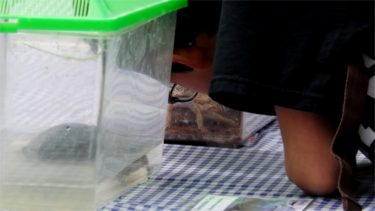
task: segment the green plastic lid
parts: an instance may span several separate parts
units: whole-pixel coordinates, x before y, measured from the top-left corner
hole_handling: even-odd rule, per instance
[[[157,17],[174,11],[187,5],[187,0],[0,0],[0,33],[5,33],[16,32],[20,30],[50,30],[54,31],[113,32],[135,24],[144,22]]]

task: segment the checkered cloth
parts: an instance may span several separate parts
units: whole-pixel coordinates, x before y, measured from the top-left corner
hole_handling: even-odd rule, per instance
[[[246,147],[239,149],[234,149],[190,146],[186,145],[165,145],[164,152],[164,160],[160,171],[146,183],[131,189],[125,193],[121,197],[104,207],[101,211],[140,210],[189,210],[193,207],[205,196],[209,194],[225,195],[257,196],[274,198],[281,197],[288,197],[311,198],[306,195],[287,179],[283,166],[284,161],[280,134],[276,122],[257,134],[256,138],[249,140]],[[368,210],[375,210],[374,175],[371,167],[363,156],[359,156],[360,180],[357,196],[361,204]],[[316,197],[306,210],[342,210],[339,198],[328,198]]]

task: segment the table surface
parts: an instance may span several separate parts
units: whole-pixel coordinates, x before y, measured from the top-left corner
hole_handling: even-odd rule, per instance
[[[306,195],[288,180],[283,167],[284,160],[280,133],[276,122],[258,133],[256,137],[247,143],[245,147],[237,149],[224,148],[166,144],[164,148],[163,161],[161,168],[149,181],[125,192],[122,196],[105,206],[101,211],[142,210],[190,210],[205,196],[209,194],[276,198],[280,197],[309,198],[314,200],[306,210],[342,210],[340,199],[336,198],[313,197]],[[373,168],[367,159],[360,155],[358,157],[360,182],[357,188],[357,198],[366,210],[375,210],[375,198],[374,173]]]

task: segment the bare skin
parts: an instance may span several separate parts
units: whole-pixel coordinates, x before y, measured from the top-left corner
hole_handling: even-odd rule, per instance
[[[275,108],[284,144],[285,164],[286,171],[289,179],[306,192],[311,194],[322,195],[330,194],[335,191],[337,184],[339,172],[339,164],[335,157],[331,154],[331,144],[337,126],[326,118],[317,114],[276,106]]]
[[[279,123],[284,145],[285,161],[285,169],[290,180],[307,193],[317,195],[326,195],[335,191],[338,179],[339,171],[339,163],[331,153],[331,144],[337,125],[323,116],[313,113],[296,110],[283,107],[275,106],[276,113]],[[216,36],[212,37],[202,34],[196,40],[196,45],[189,48],[175,50],[173,58],[174,62],[178,62],[193,68],[193,71],[182,73],[173,73],[171,79],[172,82],[202,93],[208,93],[211,78],[212,64],[215,48]]]
[[[172,82],[202,93],[208,93],[211,78],[212,66],[215,48],[216,36],[210,37],[205,34],[200,34],[196,39],[195,45],[188,48],[178,49],[174,50],[173,61],[193,68],[193,71],[186,73],[173,73],[171,77]]]

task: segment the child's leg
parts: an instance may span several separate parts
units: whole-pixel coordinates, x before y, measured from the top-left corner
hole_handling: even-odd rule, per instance
[[[290,180],[306,192],[311,194],[324,195],[332,193],[336,190],[339,172],[339,164],[335,157],[331,154],[331,143],[337,126],[326,118],[317,114],[281,107],[275,107],[279,123],[284,144],[285,158],[285,163],[286,171]]]

